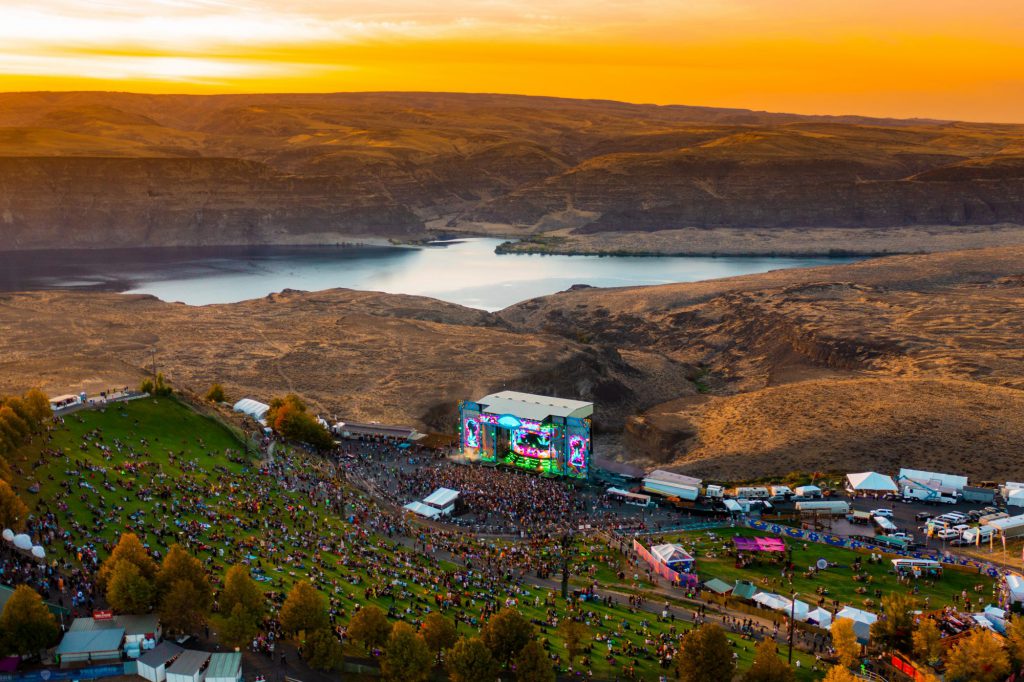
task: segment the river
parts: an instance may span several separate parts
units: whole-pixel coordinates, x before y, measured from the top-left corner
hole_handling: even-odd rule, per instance
[[[788,268],[850,262],[844,258],[563,256],[520,254],[497,255],[494,250],[500,239],[473,238],[436,243],[423,247],[237,247],[79,251],[11,252],[0,254],[0,290],[89,289],[151,294],[163,300],[198,305],[235,302],[287,289],[319,290],[339,287],[426,296],[481,309],[493,311],[524,300],[564,290],[575,284],[610,287],[660,284],[710,279]]]

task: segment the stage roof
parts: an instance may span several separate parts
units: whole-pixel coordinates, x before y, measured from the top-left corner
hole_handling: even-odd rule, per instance
[[[524,393],[513,391],[504,391],[488,395],[476,401],[487,412],[493,414],[511,414],[522,418],[540,421],[550,416],[585,418],[593,415],[593,403]]]

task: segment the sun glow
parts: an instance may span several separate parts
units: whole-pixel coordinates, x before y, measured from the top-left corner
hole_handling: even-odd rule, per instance
[[[335,2],[324,0],[102,0],[86,3],[69,0],[17,0],[5,4],[0,25],[0,88],[12,90],[118,89],[151,92],[204,92],[398,90],[482,91],[743,107],[788,111],[1024,121],[1024,3],[994,0],[936,2],[929,1],[826,3],[804,0],[589,1],[449,1],[431,4],[406,0]]]

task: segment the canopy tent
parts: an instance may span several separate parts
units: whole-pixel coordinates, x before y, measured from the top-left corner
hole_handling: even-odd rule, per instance
[[[1024,489],[1014,489],[1009,491],[1006,500],[1007,506],[1024,507]]]
[[[794,489],[794,492],[798,495],[806,497],[816,497],[822,495],[822,490],[820,487],[813,485],[806,485],[804,486],[799,486]]]
[[[717,594],[726,594],[733,590],[731,585],[717,578],[714,578],[703,583],[705,588]]]
[[[788,610],[791,601],[775,593],[761,592],[752,597],[753,601],[767,608],[780,611],[784,610]]]
[[[434,507],[449,514],[455,503],[460,494],[459,491],[443,487],[438,489],[422,500],[423,503]]]
[[[899,488],[890,476],[874,472],[857,473],[847,474],[846,479],[846,485],[847,489],[857,492],[898,492]]]
[[[1011,603],[1024,603],[1024,578],[1015,574],[1006,574],[1005,579],[1007,590]]]
[[[750,599],[758,593],[758,589],[752,582],[745,580],[736,580],[736,581],[733,587],[733,596],[746,599]]]
[[[757,552],[785,552],[785,543],[780,538],[752,537],[733,537],[733,543],[738,551]]]
[[[263,423],[264,418],[269,410],[269,406],[265,404],[249,398],[244,398],[234,403],[233,410],[244,414],[259,422]]]
[[[807,621],[815,624],[823,628],[829,628],[832,622],[832,613],[820,607],[810,611],[807,615]]]
[[[732,499],[725,499],[721,501],[725,507],[727,511],[733,514],[742,512],[742,507],[736,500]]]
[[[847,606],[837,614],[833,620],[839,620],[845,618],[854,622],[854,630],[860,642],[865,643],[870,639],[870,626],[879,618],[876,614]]]
[[[441,511],[433,507],[418,501],[414,501],[404,505],[403,508],[422,517],[433,519],[437,518],[441,513]]]
[[[693,566],[694,558],[680,546],[676,544],[664,544],[651,547],[651,553],[658,561],[674,570],[681,571],[687,571]]]

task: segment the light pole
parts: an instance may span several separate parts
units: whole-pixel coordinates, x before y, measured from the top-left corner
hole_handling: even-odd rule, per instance
[[[795,610],[795,604],[798,593],[794,591],[791,594],[791,610],[789,623],[788,644],[788,665],[792,665],[794,628]]]

